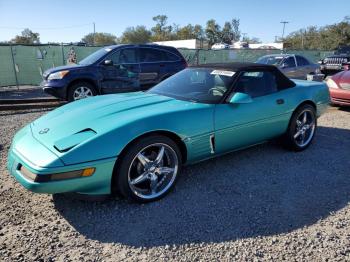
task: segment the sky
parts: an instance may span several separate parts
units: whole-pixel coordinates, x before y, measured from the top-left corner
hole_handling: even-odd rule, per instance
[[[93,31],[93,23],[95,22],[97,32],[105,32],[120,36],[127,26],[145,25],[149,29],[155,24],[151,17],[161,14],[167,15],[169,24],[187,25],[188,23],[205,25],[207,20],[214,19],[222,26],[224,22],[236,18],[240,19],[240,31],[250,37],[256,37],[265,42],[272,42],[278,36],[282,36],[282,26],[281,21],[288,21],[285,35],[292,32],[312,25],[321,26],[340,22],[346,15],[350,15],[350,0],[230,0],[203,0],[199,1],[181,0],[135,0],[131,1],[109,0],[62,0],[58,1],[28,0],[0,0],[0,41],[8,41],[21,32],[24,28],[28,28],[35,32],[40,33],[40,39],[42,43],[53,42],[62,42],[67,43],[80,41],[83,36]]]

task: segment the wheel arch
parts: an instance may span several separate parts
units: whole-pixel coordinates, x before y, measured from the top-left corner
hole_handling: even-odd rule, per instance
[[[116,192],[116,183],[114,182],[118,171],[119,164],[122,160],[123,156],[131,146],[139,140],[145,137],[147,137],[153,135],[159,135],[167,137],[174,141],[178,146],[181,154],[182,161],[183,165],[187,160],[187,148],[185,144],[179,136],[175,133],[170,131],[162,130],[156,130],[154,131],[147,132],[135,138],[125,145],[118,156],[113,169],[112,180],[111,186],[112,192]]]
[[[307,104],[313,106],[316,111],[317,109],[317,107],[315,103],[311,100],[306,100],[301,103],[295,108],[294,112],[296,111],[302,106]]]
[[[100,90],[99,90],[97,85],[95,81],[89,78],[78,78],[73,80],[68,84],[66,92],[66,100],[68,97],[69,91],[72,86],[80,82],[86,82],[92,85],[97,93],[98,94],[100,94]]]

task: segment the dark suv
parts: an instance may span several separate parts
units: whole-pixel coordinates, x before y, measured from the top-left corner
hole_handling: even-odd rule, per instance
[[[173,47],[156,45],[146,45],[115,45],[102,48],[88,56],[77,64],[58,67],[45,71],[43,75],[44,79],[41,85],[44,91],[52,95],[65,100],[72,101],[100,94],[104,94],[145,90],[188,66],[186,61],[177,49]]]
[[[349,63],[350,61],[350,46],[341,46],[335,51],[334,55],[328,56],[319,62],[320,64],[321,72],[326,75],[333,74],[341,71],[344,69],[344,65]]]

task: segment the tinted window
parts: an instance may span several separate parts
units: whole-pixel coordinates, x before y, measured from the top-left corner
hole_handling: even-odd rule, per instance
[[[308,59],[307,61],[304,57],[300,56],[296,56],[296,58],[298,66],[302,66],[309,65]]]
[[[84,65],[88,65],[92,64],[96,62],[113,49],[107,48],[103,48],[101,49],[100,49],[88,56],[86,58],[79,62],[79,64]]]
[[[180,59],[178,56],[172,53],[168,52],[164,52],[165,56],[165,60],[168,61],[179,61]]]
[[[119,64],[119,60],[120,52],[119,50],[109,55],[106,59],[107,60],[112,60],[113,64],[115,65]]]
[[[280,57],[276,56],[277,57],[273,56],[266,56],[259,58],[257,61],[257,63],[273,65],[279,65],[280,63],[283,59],[283,57],[279,56]]]
[[[235,88],[235,92],[239,92],[249,94],[252,98],[267,95],[272,93],[277,92],[277,85],[275,75],[270,72],[266,71],[258,71],[256,72],[245,72],[240,78],[236,84]]]
[[[121,50],[120,49],[119,62],[120,64],[127,63],[137,63],[136,53],[136,49],[134,48],[126,48]]]
[[[284,63],[284,65],[288,68],[292,67],[296,67],[295,61],[294,57],[290,56],[291,57],[286,58],[283,63]]]
[[[188,68],[168,78],[155,86],[148,91],[150,93],[154,93],[183,100],[205,103],[218,103],[224,95],[228,92],[233,80],[235,72],[227,71],[223,71],[206,68]]]
[[[164,58],[163,58],[165,55],[163,51],[157,49],[149,48],[141,48],[140,51],[140,61],[143,62],[153,62],[164,61]]]

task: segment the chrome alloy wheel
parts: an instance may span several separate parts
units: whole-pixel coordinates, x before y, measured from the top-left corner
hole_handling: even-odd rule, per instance
[[[163,194],[171,187],[175,180],[178,172],[179,162],[176,152],[169,145],[161,143],[155,143],[148,146],[139,151],[132,161],[128,171],[128,184],[133,193],[139,197],[145,199],[153,199]]]
[[[91,89],[87,87],[83,86],[81,86],[79,87],[74,90],[73,97],[74,100],[78,100],[93,96],[93,93]]]
[[[315,117],[312,111],[308,109],[302,111],[297,118],[296,122],[296,126],[294,136],[294,140],[296,144],[300,147],[304,147],[309,144],[313,137],[315,130]]]

